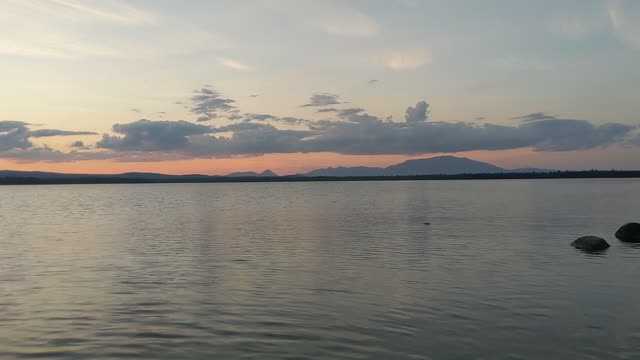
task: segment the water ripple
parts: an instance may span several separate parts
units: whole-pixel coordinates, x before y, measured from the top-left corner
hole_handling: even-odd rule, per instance
[[[618,243],[610,235],[632,214],[640,214],[640,183],[636,180],[573,181],[524,181],[213,184],[48,186],[0,188],[0,227],[5,235],[0,240],[0,358],[107,359],[227,359],[640,359],[640,324],[634,316],[640,309],[640,285],[635,280],[640,246]],[[572,240],[587,233],[606,237],[613,246],[601,254],[585,254],[567,246]]]

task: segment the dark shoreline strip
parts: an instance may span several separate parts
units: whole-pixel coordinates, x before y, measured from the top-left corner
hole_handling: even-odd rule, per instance
[[[289,176],[267,177],[235,177],[213,176],[176,176],[166,175],[153,178],[149,177],[125,177],[117,175],[70,175],[60,174],[54,177],[24,177],[14,176],[0,177],[0,185],[41,185],[64,184],[131,184],[154,183],[220,183],[253,182],[310,182],[333,181],[395,181],[418,180],[493,180],[516,179],[577,179],[640,178],[640,171],[559,171],[544,173],[496,173],[474,174],[437,175],[401,176],[371,176],[349,177],[310,177],[293,175]]]

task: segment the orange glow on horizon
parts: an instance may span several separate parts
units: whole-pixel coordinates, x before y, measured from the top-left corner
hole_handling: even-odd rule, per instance
[[[588,169],[594,166],[603,169],[610,169],[609,160],[613,157],[635,159],[635,153],[630,150],[620,149],[603,152],[596,149],[578,152],[535,152],[530,149],[517,149],[500,151],[474,151],[450,154],[438,153],[409,156],[405,155],[344,155],[332,153],[290,154],[269,154],[262,156],[213,159],[196,159],[153,162],[121,162],[110,160],[99,160],[57,163],[38,162],[30,163],[21,163],[0,158],[0,169],[27,171],[38,171],[68,173],[114,174],[128,172],[149,172],[169,174],[192,174],[221,175],[241,171],[253,171],[260,172],[269,169],[280,175],[303,173],[320,168],[346,166],[386,167],[410,159],[427,158],[442,155],[450,155],[469,158],[507,168],[532,167],[562,169]],[[635,168],[640,169],[640,164]]]

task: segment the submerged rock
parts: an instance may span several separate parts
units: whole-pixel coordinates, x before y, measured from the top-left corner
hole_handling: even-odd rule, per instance
[[[605,250],[611,246],[603,239],[599,237],[593,236],[585,236],[577,239],[571,243],[571,246],[581,250],[590,251],[596,251]]]
[[[618,229],[615,234],[615,237],[621,241],[625,242],[629,242],[640,243],[640,223],[627,223]]]

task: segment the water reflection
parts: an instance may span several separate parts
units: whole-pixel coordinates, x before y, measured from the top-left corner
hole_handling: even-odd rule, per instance
[[[629,214],[640,214],[640,185],[636,180],[498,181],[125,185],[52,186],[0,188],[0,225],[5,233],[0,254],[0,312],[5,324],[0,330],[2,357],[155,358],[256,358],[267,359],[300,358],[318,359],[351,358],[630,358],[639,356],[640,325],[633,317],[640,309],[640,287],[634,280],[640,246],[611,240],[607,252],[583,254],[567,245],[580,235],[591,234],[610,239]]]

